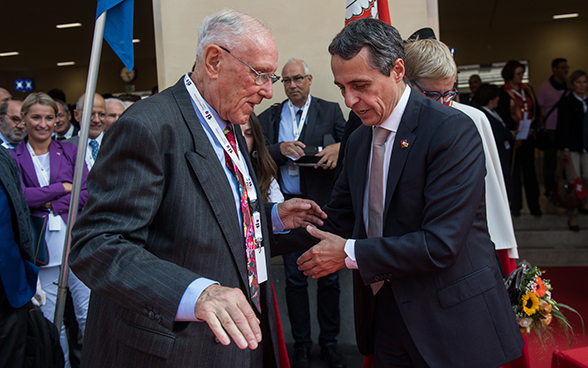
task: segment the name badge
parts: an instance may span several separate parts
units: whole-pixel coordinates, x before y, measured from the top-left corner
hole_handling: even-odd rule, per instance
[[[257,267],[258,284],[260,284],[268,280],[266,261],[265,252],[265,247],[263,247],[263,246],[256,249],[255,250],[256,263]]]

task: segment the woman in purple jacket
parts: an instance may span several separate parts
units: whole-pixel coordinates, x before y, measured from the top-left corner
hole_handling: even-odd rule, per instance
[[[46,318],[53,322],[54,317],[59,273],[66,234],[66,224],[68,216],[77,151],[76,146],[71,143],[60,142],[52,139],[55,117],[58,111],[56,103],[46,93],[32,93],[25,100],[21,108],[21,113],[28,135],[17,148],[14,154],[21,176],[21,183],[25,198],[32,215],[47,217],[47,223],[45,235],[49,256],[48,264],[40,268],[39,277],[42,288],[47,294],[47,302],[41,308]],[[70,270],[69,275],[69,288],[73,298],[76,317],[82,336],[85,326],[90,291]],[[88,196],[86,185],[87,168],[83,176],[79,207],[80,211]],[[66,361],[66,367],[69,366],[67,338],[63,327],[60,340]]]

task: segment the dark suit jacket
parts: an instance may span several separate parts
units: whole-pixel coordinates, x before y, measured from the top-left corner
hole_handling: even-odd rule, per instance
[[[563,98],[558,109],[558,120],[556,132],[556,139],[558,144],[558,148],[563,149],[568,148],[570,151],[579,152],[583,151],[584,124],[585,114],[583,108],[583,104],[575,97],[573,93],[570,93],[569,95]]]
[[[331,144],[341,142],[346,122],[337,103],[326,101],[312,96],[306,123],[300,135],[299,140],[308,146],[321,146],[325,147]],[[334,170],[315,169],[311,167],[300,167],[300,185],[302,196],[313,200],[321,206],[327,203],[330,197],[334,182]],[[279,133],[282,109],[286,104],[288,99],[281,103],[273,105],[258,116],[263,132],[269,143],[268,150],[278,167],[287,163],[288,159],[280,153]]]
[[[38,272],[38,268],[32,264],[34,260],[34,252],[31,235],[29,211],[20,186],[20,178],[16,164],[8,149],[0,146],[0,190],[4,191],[7,202],[7,207],[1,209],[2,213],[0,223],[13,231],[2,231],[0,237],[0,316],[5,317],[15,308],[19,308],[29,302],[36,290],[36,284]],[[6,336],[14,331],[0,331]],[[12,326],[8,324],[4,326]]]
[[[487,231],[484,197],[485,164],[482,143],[474,124],[466,115],[412,92],[395,138],[387,184],[384,217],[384,237],[367,239],[362,212],[372,133],[371,127],[360,126],[351,136],[347,145],[342,173],[336,183],[331,201],[324,209],[329,216],[325,228],[356,240],[355,249],[359,269],[354,271],[354,308],[358,348],[365,355],[373,353],[373,310],[376,300],[368,284],[383,280],[389,281],[404,321],[420,353],[431,367],[497,367],[520,356],[523,344],[494,255],[494,248]],[[403,139],[409,144],[405,149],[401,145]]]
[[[512,152],[515,142],[512,134],[507,124],[503,125],[497,118],[486,110],[482,108],[479,109],[485,114],[489,121],[491,126],[498,151],[503,173],[508,173],[510,177],[510,171]],[[510,149],[506,149],[504,141],[508,141],[510,145]]]
[[[219,344],[206,322],[174,322],[178,306],[188,284],[202,276],[217,281],[223,286],[238,288],[249,298],[244,241],[231,189],[223,169],[197,117],[182,78],[176,85],[156,95],[133,104],[109,131],[103,141],[100,155],[88,178],[90,197],[73,231],[73,247],[70,260],[71,269],[92,290],[82,360],[83,367],[257,367],[254,356],[261,351],[240,350],[233,341],[228,347]],[[261,323],[266,367],[278,366],[276,325],[272,291],[270,281],[261,284]],[[270,262],[269,210],[262,207],[263,234],[268,266]],[[247,146],[240,134],[235,134],[241,148]],[[242,152],[250,171],[253,175],[247,152]],[[268,270],[271,281],[271,266]]]

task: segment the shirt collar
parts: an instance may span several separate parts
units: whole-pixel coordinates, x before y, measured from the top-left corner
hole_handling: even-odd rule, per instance
[[[389,130],[393,132],[397,132],[401,120],[406,108],[409,98],[411,91],[410,87],[406,86],[404,91],[400,99],[395,107],[389,117],[384,120],[379,126],[385,129]]]
[[[102,141],[104,135],[104,131],[102,131],[98,137],[94,139],[93,139],[89,137],[88,138],[88,142],[90,142],[90,140],[94,140],[98,142],[99,145],[101,145],[101,141]]]

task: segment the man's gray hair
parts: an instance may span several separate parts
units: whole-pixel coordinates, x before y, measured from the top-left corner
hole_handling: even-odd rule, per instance
[[[308,65],[303,60],[295,58],[290,58],[286,63],[285,65],[292,63],[301,62],[303,66],[305,74],[309,76],[310,72]]]
[[[217,45],[222,46],[232,51],[239,45],[245,36],[255,39],[260,32],[269,32],[269,30],[262,22],[247,14],[233,10],[227,9],[206,17],[203,22],[199,30],[197,50],[196,51],[196,64],[201,63],[204,53],[205,48],[211,45]]]
[[[123,111],[127,109],[127,105],[122,101],[120,99],[114,98],[108,98],[104,100],[106,101],[105,102],[107,113],[108,111],[107,103],[111,101],[116,102],[117,102],[123,107]]]
[[[385,76],[389,76],[396,60],[400,59],[404,60],[404,50],[403,41],[399,33],[394,27],[376,19],[367,19],[363,18],[354,21],[345,26],[342,30],[333,40],[329,46],[328,50],[331,55],[337,55],[345,60],[349,60],[356,56],[366,46],[369,51],[369,62],[371,67],[378,70]]]
[[[405,61],[406,76],[417,82],[424,78],[428,78],[438,80],[457,76],[457,68],[454,60],[448,47],[440,41],[433,39],[423,39],[410,42],[405,45],[406,54]]]
[[[63,101],[59,99],[58,99],[53,100],[58,104],[62,106],[64,109],[67,114],[69,112],[69,108],[67,104]]]

